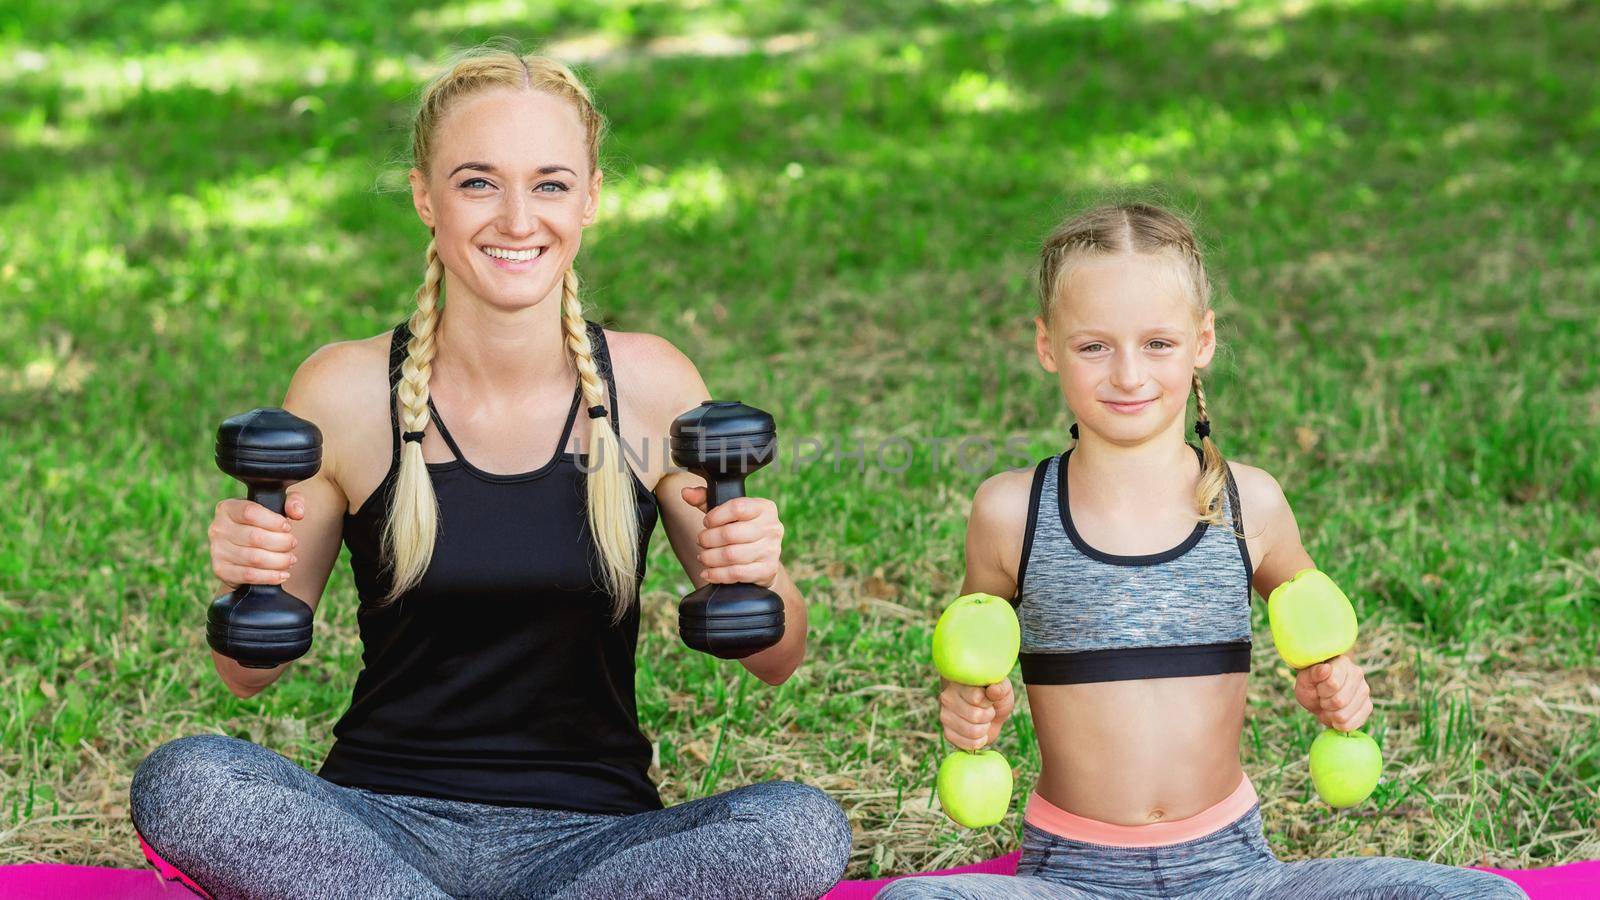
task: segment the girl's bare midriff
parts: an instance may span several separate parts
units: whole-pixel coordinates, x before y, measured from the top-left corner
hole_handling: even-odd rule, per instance
[[[1118,825],[1141,825],[1180,820],[1199,813],[1228,797],[1239,785],[1243,775],[1238,755],[1245,710],[1246,673],[1231,674],[1062,685],[1027,685],[1027,694],[1044,765],[1035,789],[1048,802],[1078,816]]]

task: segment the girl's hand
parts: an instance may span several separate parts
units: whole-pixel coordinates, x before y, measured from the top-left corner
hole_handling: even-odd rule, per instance
[[[1374,708],[1363,670],[1346,654],[1301,670],[1297,673],[1295,691],[1296,700],[1326,726],[1342,732],[1356,731],[1367,720]]]
[[[776,505],[769,499],[745,496],[729,500],[708,511],[704,521],[704,529],[698,537],[699,551],[695,556],[702,567],[701,578],[712,583],[748,583],[771,589],[781,568],[781,547],[785,529],[778,517]],[[706,512],[706,487],[685,487],[682,492],[684,501]]]
[[[1014,710],[1014,692],[1009,678],[988,686],[963,685],[940,678],[944,685],[939,697],[946,739],[960,749],[978,750],[996,741],[1005,721]]]
[[[214,573],[230,591],[242,584],[280,585],[288,579],[290,567],[298,560],[294,554],[298,541],[290,531],[290,521],[305,519],[305,501],[301,494],[292,491],[285,499],[286,516],[275,513],[260,504],[239,497],[220,501],[208,530],[210,557]]]

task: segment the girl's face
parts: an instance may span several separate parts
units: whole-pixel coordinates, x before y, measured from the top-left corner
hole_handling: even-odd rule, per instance
[[[447,290],[456,293],[463,290],[493,306],[511,311],[537,304],[558,290],[580,247],[582,229],[593,222],[598,206],[602,174],[590,171],[583,127],[577,111],[567,101],[546,92],[497,88],[458,100],[437,125],[429,173],[412,168],[410,175],[414,204],[423,223],[434,228],[438,254],[452,279]]]
[[[1076,266],[1053,308],[1050,326],[1036,318],[1036,349],[1045,370],[1058,373],[1064,394],[1081,427],[1116,445],[1138,445],[1174,429],[1180,436],[1193,372],[1209,363],[1215,350],[1214,317],[1210,310],[1197,325],[1191,299],[1171,260],[1145,255],[1095,257]]]

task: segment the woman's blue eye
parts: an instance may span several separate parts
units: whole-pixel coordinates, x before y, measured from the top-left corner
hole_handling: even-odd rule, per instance
[[[546,188],[554,188],[556,192],[564,192],[569,190],[568,186],[560,182],[550,181],[539,184],[535,189],[537,191],[552,192],[543,190]]]
[[[465,188],[471,187],[475,183],[481,183],[487,185],[488,183],[484,178],[471,178],[461,183],[459,186]]]

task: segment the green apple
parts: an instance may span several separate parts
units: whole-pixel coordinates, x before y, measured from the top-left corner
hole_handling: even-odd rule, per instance
[[[941,675],[952,682],[968,685],[993,685],[1006,678],[1017,661],[1020,644],[1020,626],[1014,610],[1008,601],[987,593],[972,593],[957,598],[945,609],[936,626],[932,640],[932,657]]]
[[[1268,599],[1269,624],[1278,653],[1293,668],[1302,669],[1341,655],[1354,645],[1358,633],[1356,616],[1352,604],[1331,578],[1318,569],[1308,567],[1272,591]]]
[[[1011,767],[1004,757],[994,750],[973,751],[957,750],[942,761],[937,776],[937,795],[946,814],[954,821],[968,828],[977,828],[995,825],[1003,819],[1011,804],[1013,779]]]
[[[1374,739],[1362,731],[1344,732],[1326,728],[1313,742],[1310,751],[1310,772],[1316,791],[1325,802],[1338,809],[1358,805],[1369,796],[1377,785],[1382,769],[1381,751]]]

